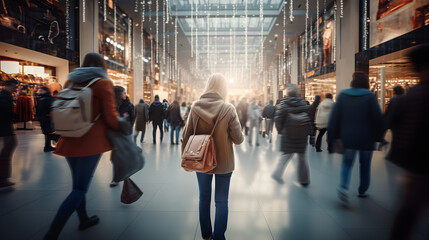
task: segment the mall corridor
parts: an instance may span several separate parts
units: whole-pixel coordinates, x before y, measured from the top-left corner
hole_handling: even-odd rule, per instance
[[[0,240],[329,240],[429,240],[429,0],[0,0]]]
[[[339,201],[336,194],[341,163],[340,155],[335,154],[331,155],[326,152],[317,153],[309,146],[307,151],[311,177],[311,184],[306,189],[296,183],[295,157],[287,169],[284,176],[285,184],[279,184],[270,177],[280,156],[278,148],[279,140],[275,135],[272,145],[263,140],[260,147],[250,147],[246,142],[236,148],[236,168],[231,179],[229,224],[226,234],[227,239],[238,240],[308,240],[387,239],[400,196],[403,171],[397,167],[383,159],[385,152],[375,152],[372,164],[372,181],[367,198],[357,198],[358,168],[353,168],[350,205],[346,206]],[[153,145],[152,138],[148,133],[143,146],[146,163],[144,169],[137,173],[132,178],[144,193],[140,200],[130,205],[120,203],[121,187],[109,188],[113,169],[108,154],[104,154],[96,171],[87,196],[87,209],[90,215],[95,214],[100,217],[100,224],[83,232],[77,231],[78,220],[75,214],[69,220],[59,239],[76,240],[109,239],[133,240],[144,239],[155,240],[178,239],[182,240],[201,239],[198,218],[198,189],[195,173],[185,172],[180,166],[180,146],[170,144],[168,139],[161,144]],[[30,132],[18,132],[19,145],[14,158],[12,180],[17,183],[14,190],[10,192],[0,192],[0,239],[42,239],[61,202],[69,192],[71,186],[69,169],[64,158],[48,153],[43,153],[43,135],[38,130]],[[415,239],[421,240],[429,238],[429,217],[425,218]],[[214,205],[212,211],[214,217]]]

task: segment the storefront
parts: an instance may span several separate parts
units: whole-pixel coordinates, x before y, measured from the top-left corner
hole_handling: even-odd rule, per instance
[[[119,86],[124,87],[131,101],[134,93],[132,58],[133,21],[129,16],[116,6],[114,5],[113,1],[109,1],[109,4],[104,5],[102,4],[99,5],[99,51],[106,61],[108,69],[107,73],[110,79],[113,80],[115,86]]]
[[[407,56],[408,52],[417,45],[429,42],[429,2],[421,0],[412,1],[406,0],[401,0],[378,5],[378,1],[371,2],[369,7],[370,11],[367,12],[370,19],[369,24],[361,19],[361,42],[360,44],[361,52],[356,55],[356,66],[357,70],[368,72],[370,79],[370,90],[375,93],[383,110],[393,96],[393,88],[396,86],[402,86],[406,93],[409,88],[418,83],[418,79]],[[362,10],[366,9],[362,6]]]
[[[13,1],[4,0],[0,7],[0,61],[2,61],[1,71],[3,81],[7,78],[16,78],[23,85],[28,84],[32,88],[43,85],[62,84],[66,81],[69,70],[78,66],[79,62],[78,46],[79,41],[78,30],[79,21],[78,14],[78,1],[51,1],[45,0]]]
[[[335,6],[330,6],[322,16],[314,22],[310,24],[309,28],[299,38],[299,83],[304,96],[307,101],[312,102],[317,94],[323,98],[326,93],[336,94],[336,17]]]

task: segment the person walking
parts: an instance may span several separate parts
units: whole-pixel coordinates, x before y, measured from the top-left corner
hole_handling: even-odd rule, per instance
[[[321,97],[318,95],[316,95],[315,98],[314,102],[310,105],[309,115],[311,120],[311,128],[309,141],[310,145],[314,146],[315,144],[315,137],[317,128],[316,128],[315,124],[315,120],[316,112],[318,108],[321,101]]]
[[[127,118],[130,123],[130,128],[128,133],[132,135],[132,130],[135,120],[135,116],[134,105],[133,105],[128,97],[126,92],[124,88],[120,86],[115,86],[114,89],[116,101],[117,106],[120,117]]]
[[[429,125],[428,127],[429,118],[429,45],[425,44],[415,48],[408,55],[420,80],[418,84],[408,90],[407,94],[404,99],[404,105],[407,108],[401,108],[399,113],[402,117],[392,122],[394,131],[391,149],[387,157],[388,160],[407,170],[404,180],[405,184],[404,195],[396,215],[394,219],[389,238],[391,240],[403,240],[414,239],[417,228],[427,216],[427,211],[429,207],[429,137]]]
[[[182,102],[181,106],[180,107],[180,113],[181,117],[185,124],[187,122],[187,118],[188,110],[187,106],[185,102]]]
[[[273,100],[270,100],[269,104],[265,106],[262,113],[262,117],[265,118],[266,124],[266,130],[265,134],[266,134],[270,143],[272,142],[273,120],[274,122],[274,120],[276,109],[276,107],[272,104],[274,104]]]
[[[135,114],[136,118],[135,123],[135,130],[134,139],[135,143],[139,134],[141,131],[141,135],[140,142],[143,143],[144,138],[146,129],[146,125],[149,120],[149,108],[148,106],[143,99],[140,99],[139,103],[135,106]]]
[[[124,88],[120,86],[114,86],[114,90],[116,102],[118,110],[119,116],[124,118],[128,120],[130,124],[129,123],[129,127],[127,135],[131,135],[135,119],[135,113],[133,104],[130,101],[128,97]],[[112,180],[110,184],[110,187],[114,187],[118,186],[119,182],[114,181]]]
[[[247,113],[249,105],[248,106],[247,99],[245,98],[243,98],[238,104],[236,108],[239,118],[241,126],[244,131],[246,136],[248,135],[248,128],[246,124],[247,124],[248,117],[248,113]]]
[[[404,90],[405,89],[400,86],[395,86],[393,90],[394,90],[394,95],[395,95],[390,101],[385,112],[385,120],[387,129],[391,129],[392,131],[392,135],[394,135],[398,126],[398,125],[401,121],[403,116],[405,96],[404,94]]]
[[[334,141],[341,141],[344,149],[342,164],[340,185],[338,188],[338,196],[342,202],[348,202],[348,190],[350,182],[350,176],[356,153],[359,152],[360,174],[360,185],[358,191],[359,197],[365,197],[370,184],[370,175],[371,161],[375,143],[381,140],[384,130],[384,126],[380,107],[374,94],[369,89],[369,80],[367,74],[360,72],[355,72],[351,81],[350,88],[342,91],[339,95],[332,111],[328,124],[328,148],[334,144]]]
[[[278,164],[272,176],[277,182],[282,183],[284,182],[282,176],[290,160],[296,152],[298,155],[298,181],[302,186],[306,186],[310,183],[308,163],[306,157],[307,138],[311,127],[311,121],[309,115],[309,105],[300,96],[300,89],[294,84],[289,84],[287,88],[287,97],[282,100],[275,114],[275,120],[277,128],[282,132],[281,143],[281,149],[282,155]]]
[[[333,96],[330,92],[325,95],[325,100],[323,100],[319,106],[318,106],[315,118],[315,125],[319,132],[318,136],[317,136],[315,148],[316,148],[316,152],[322,152],[321,145],[322,139],[327,130],[328,122],[331,111],[334,105]],[[331,152],[330,148],[328,151]]]
[[[43,135],[44,133],[45,139],[44,152],[50,152],[56,149],[51,146],[51,136],[54,131],[53,128],[50,115],[52,106],[54,99],[51,95],[50,91],[51,90],[47,87],[44,87],[44,86],[39,89],[38,94],[39,97],[37,103],[37,115],[42,131]]]
[[[10,79],[5,81],[3,90],[0,91],[0,141],[2,142],[2,146],[0,152],[0,188],[9,187],[16,184],[10,181],[12,167],[12,157],[17,145],[17,140],[14,132],[13,121],[14,117],[13,110],[13,99],[12,95],[16,90],[18,86],[18,80]]]
[[[54,153],[65,157],[70,168],[73,182],[71,192],[63,202],[58,211],[44,238],[46,240],[57,239],[61,231],[72,214],[76,211],[80,222],[78,230],[84,230],[97,224],[100,219],[96,216],[88,217],[86,209],[86,195],[93,175],[102,153],[112,150],[112,147],[107,135],[108,128],[118,132],[119,126],[118,115],[112,81],[108,79],[105,62],[102,56],[96,53],[88,53],[84,58],[82,67],[76,69],[69,74],[65,87],[72,85],[86,86],[92,80],[96,78],[102,78],[89,86],[92,90],[92,119],[96,119],[94,124],[88,132],[83,137],[61,137],[58,142]]]
[[[239,145],[245,140],[241,130],[241,126],[235,108],[230,104],[224,102],[227,97],[227,81],[221,74],[214,74],[209,78],[204,91],[199,100],[194,103],[190,112],[188,122],[184,130],[183,134],[182,153],[195,128],[196,134],[207,134],[211,132],[217,119],[218,123],[213,134],[216,151],[217,167],[209,173],[196,173],[199,187],[199,216],[202,238],[207,239],[224,240],[227,227],[228,213],[228,199],[230,182],[232,174],[234,170],[234,155],[233,144]],[[215,217],[214,232],[212,227],[210,213],[212,186],[212,182],[213,176],[215,179],[215,202],[216,210]]]
[[[248,137],[249,137],[248,141],[250,146],[252,146],[253,134],[255,130],[256,133],[255,139],[256,145],[257,146],[259,146],[259,132],[260,120],[262,113],[261,114],[261,109],[256,103],[256,98],[253,98],[252,101],[251,105],[249,105],[247,112],[247,118],[250,124]]]
[[[178,102],[174,101],[170,106],[168,110],[166,115],[167,117],[167,121],[170,123],[171,127],[171,131],[170,135],[171,139],[171,144],[174,145],[174,133],[176,133],[176,143],[178,146],[179,142],[179,136],[181,128],[183,124],[183,120],[181,116],[180,107]]]
[[[163,117],[164,131],[167,132],[168,132],[170,127],[170,123],[168,122],[167,117],[166,115],[168,110],[170,106],[169,102],[165,99],[163,99],[164,116]]]
[[[158,127],[160,131],[160,142],[162,142],[163,138],[163,126],[164,110],[164,106],[159,100],[159,96],[155,94],[155,101],[150,105],[149,110],[149,118],[153,125],[153,144],[156,144],[156,131]]]

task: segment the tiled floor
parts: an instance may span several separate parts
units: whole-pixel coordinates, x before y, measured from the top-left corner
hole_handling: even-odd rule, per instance
[[[331,240],[364,239],[386,239],[395,214],[401,191],[401,170],[383,159],[384,152],[376,152],[372,164],[372,181],[368,198],[364,199],[357,198],[356,193],[358,182],[358,167],[354,167],[351,188],[351,202],[349,206],[342,205],[336,197],[336,187],[338,183],[341,159],[339,155],[330,155],[325,152],[317,154],[311,147],[307,150],[311,174],[311,183],[308,188],[303,188],[295,183],[295,159],[288,167],[284,176],[285,184],[281,185],[272,180],[270,176],[280,156],[278,149],[279,140],[275,137],[272,145],[261,140],[261,147],[250,147],[246,142],[236,148],[236,170],[233,174],[231,184],[227,238],[233,240],[272,240],[327,239]],[[186,172],[180,167],[180,147],[170,145],[169,138],[164,139],[164,144],[152,145],[152,134],[148,132],[143,146],[146,164],[144,169],[131,178],[145,191],[143,197],[137,202],[131,205],[120,204],[121,187],[109,188],[112,171],[108,153],[104,155],[98,167],[87,197],[87,202],[89,214],[97,214],[101,219],[100,224],[83,232],[77,231],[78,220],[75,215],[69,220],[59,239],[117,239],[126,240],[139,239],[158,240],[177,239],[184,240],[201,239],[198,218],[198,192],[195,174]],[[14,191],[0,191],[0,239],[42,239],[57,209],[71,188],[71,180],[67,163],[62,157],[42,152],[43,136],[38,129],[28,132],[18,131],[19,144],[13,160],[13,181],[17,182]],[[429,239],[429,216],[427,215],[414,239]]]

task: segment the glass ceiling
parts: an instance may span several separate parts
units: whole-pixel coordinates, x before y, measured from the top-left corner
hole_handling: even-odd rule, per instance
[[[210,58],[218,59],[215,67],[222,68],[229,64],[228,57],[220,55],[229,54],[233,48],[236,62],[244,62],[245,51],[246,28],[247,26],[247,54],[249,65],[257,59],[253,54],[258,53],[261,48],[261,28],[263,25],[262,40],[263,42],[273,27],[285,4],[285,0],[263,0],[263,18],[261,23],[260,14],[260,0],[247,0],[247,20],[245,9],[245,0],[169,0],[169,14],[174,17],[177,17],[179,25],[190,43],[193,47],[193,51],[203,55],[199,58],[207,58],[207,54],[210,54]],[[198,8],[198,16],[195,15]],[[221,58],[225,59],[222,61],[218,60]]]

